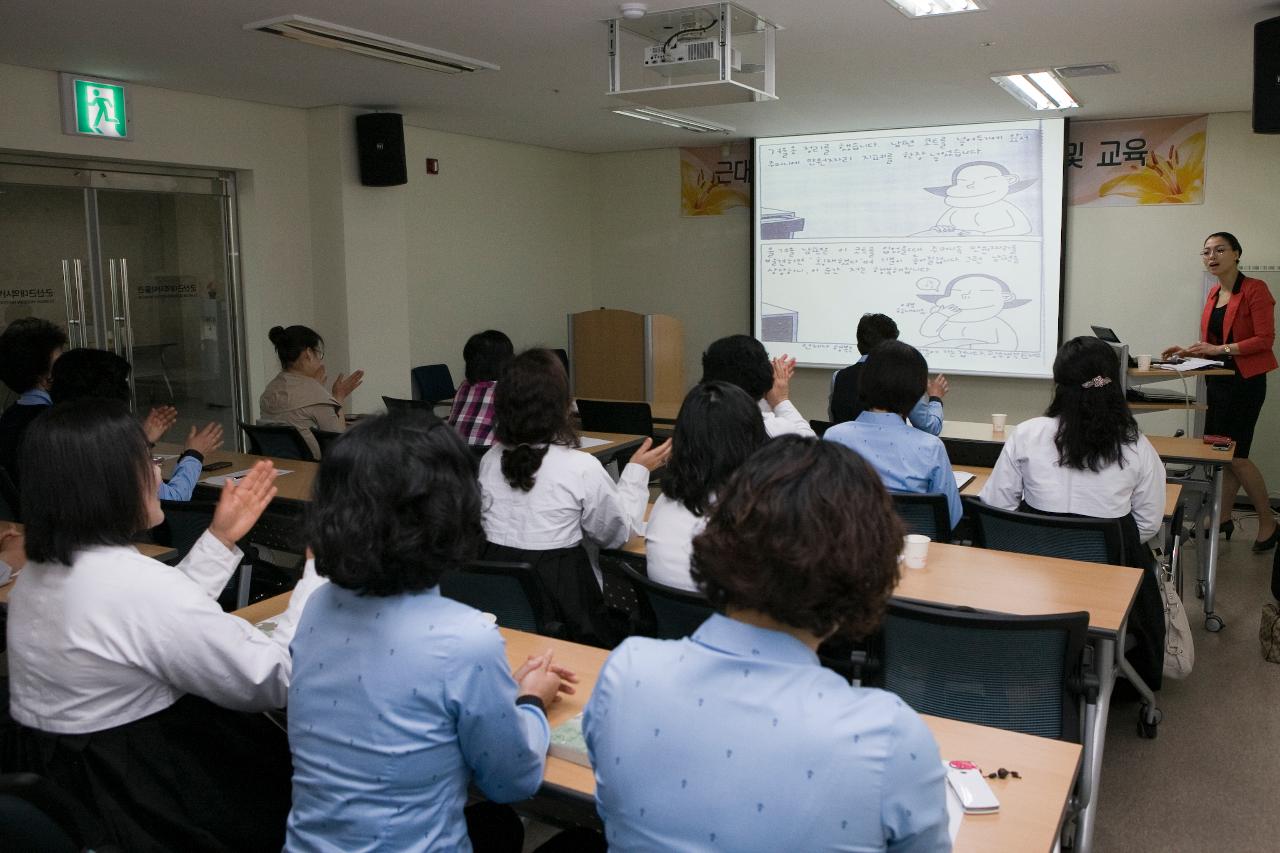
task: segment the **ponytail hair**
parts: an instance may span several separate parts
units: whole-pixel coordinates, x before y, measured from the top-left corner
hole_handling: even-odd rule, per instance
[[[323,344],[323,340],[319,334],[308,327],[300,325],[293,325],[288,327],[274,326],[268,332],[269,340],[274,346],[283,369],[287,369],[300,358],[306,349],[319,349]]]
[[[501,470],[507,483],[514,488],[527,492],[533,488],[535,476],[551,443],[577,448],[580,440],[570,421],[570,397],[567,375],[558,357],[547,349],[534,348],[523,352],[507,363],[495,388],[495,439],[504,446],[501,461]]]

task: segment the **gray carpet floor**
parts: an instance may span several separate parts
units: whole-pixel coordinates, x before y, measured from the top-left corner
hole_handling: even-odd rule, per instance
[[[1112,704],[1105,749],[1095,841],[1099,853],[1159,851],[1280,851],[1280,666],[1263,660],[1258,637],[1262,606],[1272,600],[1269,589],[1273,552],[1255,556],[1249,549],[1258,529],[1255,517],[1239,520],[1232,541],[1221,540],[1215,611],[1227,622],[1224,630],[1214,635],[1203,628],[1202,602],[1194,596],[1195,552],[1186,550],[1184,591],[1197,653],[1194,670],[1185,681],[1166,680],[1156,699],[1164,714],[1156,740],[1141,740],[1135,732],[1139,703],[1116,701]]]

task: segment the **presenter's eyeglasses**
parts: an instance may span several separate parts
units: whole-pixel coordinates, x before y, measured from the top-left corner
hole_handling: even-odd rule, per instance
[[[1228,247],[1224,246],[1217,246],[1217,247],[1201,249],[1200,256],[1204,258],[1210,257],[1213,255],[1222,255],[1232,250]]]

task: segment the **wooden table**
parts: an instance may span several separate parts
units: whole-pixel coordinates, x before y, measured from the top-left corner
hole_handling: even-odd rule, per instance
[[[990,853],[1007,850],[1052,850],[1081,760],[1082,748],[1078,745],[935,717],[923,716],[945,758],[962,758],[976,762],[982,768],[1010,767],[1019,771],[1023,779],[989,780],[1002,806],[996,815],[964,816],[954,849],[963,853]],[[513,669],[530,656],[552,649],[556,662],[575,671],[580,678],[575,695],[562,697],[547,713],[553,728],[581,712],[589,699],[608,652],[601,649],[503,628],[508,660]],[[548,757],[543,784],[558,793],[588,800],[594,799],[595,781],[592,769],[560,759]],[[283,612],[288,604],[288,592],[235,612],[255,624]]]
[[[176,551],[170,547],[149,543],[137,543],[133,546],[143,555],[162,561],[170,559],[176,555]],[[16,578],[0,586],[0,605],[7,605],[11,591],[16,581]],[[11,522],[0,522],[0,533],[16,530],[20,532],[25,528],[22,524]]]
[[[637,447],[642,443],[645,437],[637,435],[596,432],[580,432],[581,437],[607,441],[604,444],[581,448],[586,452],[600,459],[605,464],[620,452]]]
[[[297,501],[310,501],[313,483],[319,467],[318,463],[309,461],[268,457],[242,453],[233,450],[221,449],[205,456],[205,465],[218,462],[229,462],[231,466],[215,471],[202,473],[198,488],[218,488],[206,485],[208,479],[244,470],[264,459],[272,461],[277,469],[291,472],[276,477],[277,499]],[[155,446],[158,454],[171,455],[181,454],[183,448],[179,445],[164,443]],[[162,466],[162,474],[167,478],[171,475],[178,459],[166,459]]]

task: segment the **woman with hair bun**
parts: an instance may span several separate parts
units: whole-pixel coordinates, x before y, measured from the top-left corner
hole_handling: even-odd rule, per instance
[[[488,544],[482,556],[489,560],[532,563],[546,596],[542,607],[567,628],[569,639],[608,647],[611,633],[604,621],[602,591],[583,541],[605,548],[617,548],[626,542],[647,506],[649,473],[664,464],[670,453],[670,441],[654,448],[647,438],[624,468],[616,485],[597,458],[578,449],[579,439],[570,422],[570,395],[567,375],[558,357],[547,349],[530,349],[512,358],[503,371],[495,391],[495,443],[480,461],[479,479],[484,495],[483,524]]]
[[[345,431],[344,403],[362,382],[364,370],[357,370],[348,376],[340,373],[330,386],[326,381],[323,339],[313,330],[305,326],[295,325],[287,327],[275,326],[268,333],[283,369],[266,387],[259,399],[260,423],[287,424],[296,428],[316,460],[321,456],[317,440],[312,432],[313,428],[331,432]]]
[[[1255,553],[1269,551],[1280,539],[1280,530],[1270,508],[1269,494],[1261,472],[1249,458],[1254,431],[1266,394],[1266,374],[1279,366],[1273,350],[1275,337],[1274,300],[1265,282],[1244,275],[1237,267],[1243,250],[1237,238],[1228,232],[1217,232],[1208,236],[1200,253],[1205,268],[1219,280],[1209,291],[1202,313],[1199,341],[1186,347],[1175,346],[1165,349],[1164,357],[1176,354],[1218,360],[1235,373],[1231,376],[1206,377],[1207,404],[1204,434],[1228,436],[1235,442],[1233,457],[1223,476],[1222,504],[1229,514],[1242,485],[1258,516],[1258,533],[1252,549]],[[1230,518],[1219,527],[1229,540],[1235,525]]]
[[[1053,365],[1054,396],[1044,416],[1024,421],[1011,433],[979,498],[985,503],[1002,509],[1119,520],[1127,565],[1148,570],[1152,565],[1152,554],[1146,543],[1161,531],[1165,499],[1165,468],[1151,442],[1140,432],[1119,385],[1119,359],[1109,344],[1095,337],[1076,337],[1061,346]],[[1164,629],[1163,608],[1153,571],[1144,571],[1128,632],[1139,644],[1126,655],[1140,676],[1153,690],[1160,687],[1163,668]]]

